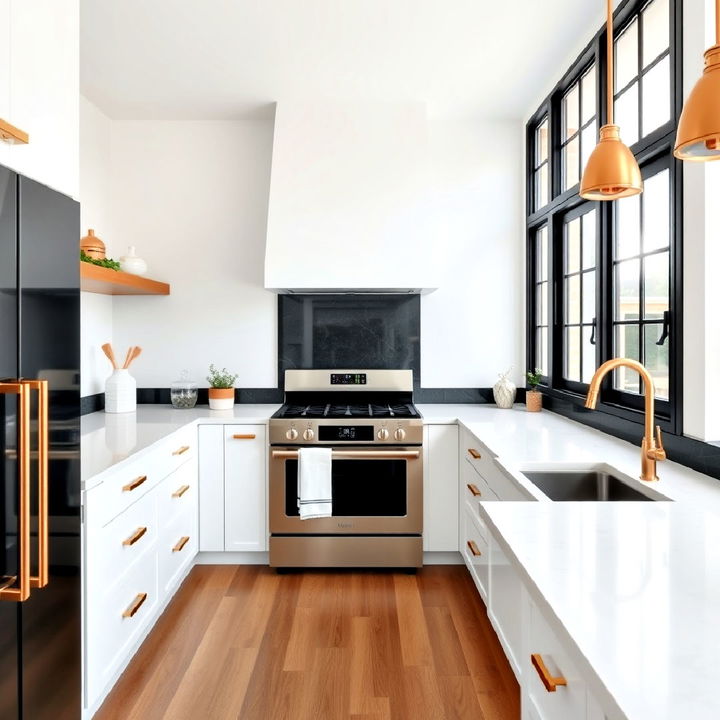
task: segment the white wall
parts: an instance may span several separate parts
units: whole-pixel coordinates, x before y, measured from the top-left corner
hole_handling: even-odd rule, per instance
[[[210,361],[239,372],[238,387],[276,387],[277,362],[277,296],[263,288],[265,239],[273,128],[273,119],[242,122],[165,122],[111,121],[85,100],[82,106],[82,157],[83,227],[94,226],[106,243],[109,256],[118,257],[131,242],[148,262],[150,276],[172,283],[170,297],[102,297],[83,293],[83,395],[101,392],[108,367],[98,347],[110,338],[121,355],[129,344],[140,344],[145,350],[132,369],[140,387],[167,387],[185,367],[202,385]],[[441,289],[422,298],[422,384],[426,387],[476,387],[493,385],[499,372],[515,364],[518,379],[524,367],[524,252],[522,210],[523,187],[521,130],[519,122],[479,123],[475,121],[429,118],[429,138],[437,202],[440,237],[427,261],[443,269]]]

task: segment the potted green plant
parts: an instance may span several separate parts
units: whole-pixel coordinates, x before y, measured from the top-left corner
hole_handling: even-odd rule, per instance
[[[539,412],[542,408],[542,393],[537,390],[537,388],[541,381],[542,371],[538,367],[533,371],[528,371],[526,374],[528,389],[526,392],[526,409],[530,412]]]
[[[209,368],[209,374],[206,378],[210,386],[208,393],[210,409],[215,410],[224,410],[233,408],[235,395],[234,384],[238,375],[230,373],[226,368],[218,370],[212,363]]]

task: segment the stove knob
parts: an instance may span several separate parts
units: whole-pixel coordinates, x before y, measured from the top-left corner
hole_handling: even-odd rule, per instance
[[[405,430],[401,428],[397,428],[394,433],[394,436],[395,440],[399,441],[403,441],[404,440],[406,436],[406,432]]]
[[[298,436],[298,431],[294,428],[290,428],[286,433],[286,438],[291,441],[296,440]]]
[[[303,435],[303,439],[306,441],[310,441],[314,439],[314,432],[311,428],[307,428],[304,432]]]
[[[389,431],[385,428],[381,428],[378,432],[378,439],[382,441],[387,440],[389,437]]]

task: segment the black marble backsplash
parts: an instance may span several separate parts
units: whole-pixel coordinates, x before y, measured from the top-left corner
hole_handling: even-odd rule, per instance
[[[279,323],[278,354],[278,385],[284,387],[284,370],[289,369],[412,369],[416,387],[420,384],[420,296],[416,294],[291,294],[278,296]]]

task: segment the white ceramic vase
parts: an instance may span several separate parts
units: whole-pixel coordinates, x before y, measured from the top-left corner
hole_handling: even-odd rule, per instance
[[[499,374],[499,381],[493,386],[493,393],[495,401],[498,407],[502,409],[511,409],[515,401],[517,390],[516,385],[508,378],[513,369],[511,368],[505,373]]]
[[[105,385],[105,412],[110,413],[123,413],[136,411],[136,381],[129,373],[128,369],[116,369],[107,379]]]
[[[144,259],[136,255],[135,250],[136,250],[135,246],[129,246],[127,255],[121,257],[119,261],[121,270],[127,273],[143,276],[147,271],[147,265]]]

